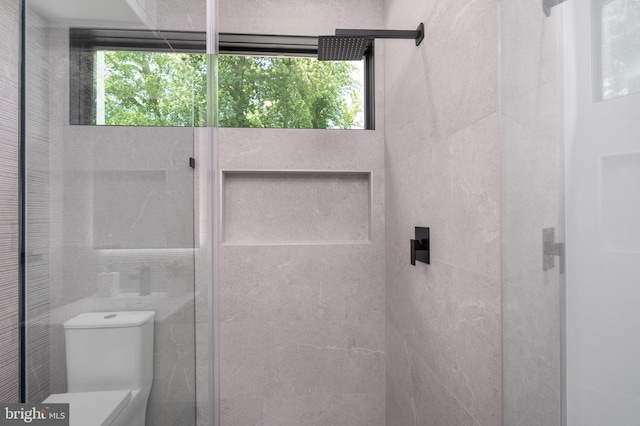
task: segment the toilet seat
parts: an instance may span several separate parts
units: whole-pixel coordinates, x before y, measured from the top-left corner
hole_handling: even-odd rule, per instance
[[[70,426],[110,426],[116,418],[131,401],[131,392],[128,390],[115,390],[111,391],[81,392],[73,393],[52,394],[44,400],[42,404],[51,403],[69,403],[69,414]]]

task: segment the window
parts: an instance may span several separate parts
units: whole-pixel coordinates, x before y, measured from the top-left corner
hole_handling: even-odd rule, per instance
[[[220,34],[220,54],[217,61],[217,125],[225,127],[328,128],[373,128],[373,45],[362,61],[328,62],[316,60],[317,37]],[[161,39],[149,32],[111,30],[71,29],[70,117],[71,124],[127,125],[136,126],[203,126],[207,124],[207,70],[211,66],[204,52],[204,33],[163,32]]]
[[[594,24],[594,59],[596,63],[594,67],[595,89],[595,100],[607,100],[625,96],[640,92],[640,56],[638,49],[640,42],[640,2],[628,0],[598,0],[593,2]]]

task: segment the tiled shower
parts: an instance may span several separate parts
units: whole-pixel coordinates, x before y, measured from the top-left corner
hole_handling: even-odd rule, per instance
[[[573,53],[573,16],[583,16],[574,2],[475,0],[266,0],[127,0],[107,8],[95,1],[92,20],[70,1],[2,0],[0,7],[0,261],[0,403],[43,401],[50,394],[67,392],[64,322],[83,312],[154,310],[153,383],[147,407],[147,425],[369,425],[587,425],[576,401],[593,396],[575,336],[585,336],[571,301],[582,254],[565,239],[584,234],[564,217],[580,217],[580,171],[571,168],[575,141],[572,104]],[[423,21],[426,35],[420,47],[405,40],[375,41],[373,127],[367,130],[274,129],[207,127],[152,127],[69,125],[69,94],[77,77],[70,70],[69,27],[114,28],[107,16],[120,13],[120,6],[126,7],[117,26],[161,33],[171,31],[207,33],[209,59],[215,59],[218,33],[311,36],[331,34],[338,28],[412,29]],[[635,229],[618,211],[634,211],[633,197],[608,195],[609,183],[635,177],[635,157],[615,156],[636,152],[630,147],[597,161],[604,176],[598,194],[613,205],[600,211]],[[430,264],[411,265],[409,245],[416,227],[430,227]],[[637,246],[620,231],[612,238],[603,237],[603,252],[637,256]],[[603,408],[604,414],[619,402],[620,413],[633,412],[634,392]],[[593,1],[593,11],[613,3],[635,8],[636,0]],[[552,265],[542,261],[548,247],[556,247]],[[554,229],[554,241],[543,243],[542,229]],[[598,389],[608,399],[616,389]],[[627,269],[626,278],[638,277],[637,270]],[[540,4],[553,7],[547,17]]]

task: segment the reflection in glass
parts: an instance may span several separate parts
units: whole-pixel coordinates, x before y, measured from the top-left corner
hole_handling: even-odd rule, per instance
[[[146,412],[147,424],[157,426],[196,425],[196,395],[195,282],[196,272],[195,223],[200,219],[195,172],[189,160],[200,157],[194,149],[205,138],[187,123],[182,127],[142,127],[129,122],[122,126],[87,126],[70,124],[93,124],[97,113],[105,123],[110,110],[106,103],[95,109],[95,93],[105,94],[110,86],[94,87],[94,70],[104,84],[110,58],[97,52],[74,32],[75,28],[123,29],[167,51],[174,49],[157,28],[149,26],[156,14],[154,1],[120,0],[27,0],[24,4],[24,99],[22,112],[24,119],[24,243],[25,251],[23,293],[24,326],[21,335],[23,401],[31,403],[52,402],[71,403],[70,414],[81,424],[109,424],[114,417],[130,419]],[[84,351],[74,359],[67,357],[75,346],[67,330],[71,318],[103,311],[107,319],[121,312],[153,312],[153,345],[143,345],[143,358],[114,356],[121,344],[105,345],[102,351]],[[147,99],[131,97],[131,103],[144,102],[149,108],[159,106],[165,86],[176,81],[177,65],[165,64],[166,81],[130,79],[148,92]],[[126,377],[115,385],[77,367],[89,366],[91,373],[120,372]],[[94,323],[83,329],[83,335],[105,342]],[[145,69],[122,53],[130,76]],[[105,414],[83,423],[81,412]],[[145,332],[129,341],[133,347],[151,334]],[[111,406],[99,392],[111,392]],[[143,384],[128,379],[144,377]],[[77,388],[78,379],[89,386]],[[124,419],[125,424],[141,424]]]
[[[601,47],[602,53],[602,99],[605,100],[628,95],[640,91],[640,0],[613,0],[603,2],[601,11],[602,15]]]
[[[146,126],[206,126],[206,82],[207,70],[206,55],[198,54],[129,51],[110,51],[100,50],[95,52],[96,69],[94,75],[96,91],[96,124]]]

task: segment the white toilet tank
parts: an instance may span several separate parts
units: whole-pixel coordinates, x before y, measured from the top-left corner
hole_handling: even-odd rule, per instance
[[[149,394],[153,377],[153,357],[154,311],[128,311],[126,312],[96,312],[80,314],[64,323],[68,388],[68,392],[106,391],[127,389],[131,390],[142,389],[142,394]]]

